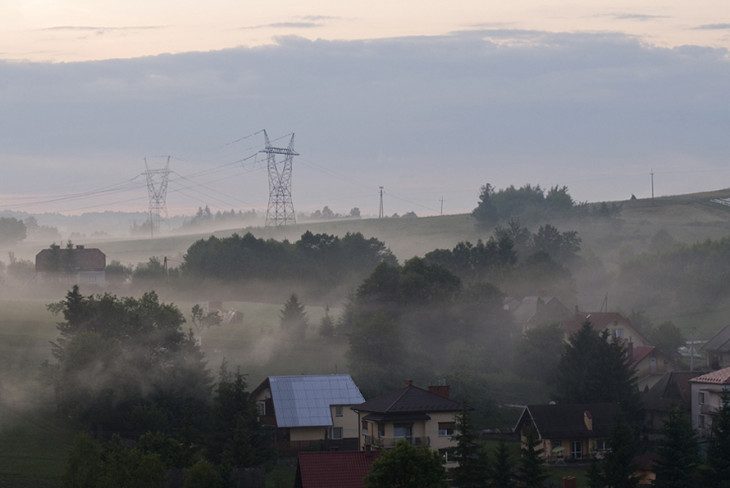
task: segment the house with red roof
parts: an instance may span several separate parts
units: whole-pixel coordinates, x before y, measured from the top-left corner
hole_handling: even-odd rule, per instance
[[[365,479],[378,455],[379,451],[331,451],[327,452],[299,452],[294,488],[365,488]]]
[[[691,388],[691,397],[692,423],[693,427],[702,438],[710,435],[713,418],[717,411],[722,405],[722,400],[723,392],[730,392],[730,367],[700,375],[690,380]]]
[[[582,327],[585,322],[589,322],[594,329],[598,331],[602,331],[607,330],[614,339],[622,341],[634,348],[646,346],[651,346],[648,340],[632,325],[630,320],[619,313],[615,312],[587,312],[577,311],[572,317],[562,322],[566,335],[569,336],[578,331]]]

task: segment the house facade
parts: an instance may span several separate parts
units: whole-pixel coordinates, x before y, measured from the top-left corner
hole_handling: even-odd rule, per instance
[[[36,276],[39,281],[47,283],[60,283],[66,285],[81,285],[102,286],[106,285],[106,255],[100,250],[96,248],[86,248],[81,245],[63,248],[57,245],[52,245],[49,249],[45,249],[36,254],[35,265]]]
[[[700,437],[706,437],[710,435],[713,419],[716,412],[722,405],[722,397],[724,392],[730,393],[730,367],[700,375],[690,380],[691,388],[691,401],[692,423],[693,427]]]
[[[316,450],[357,450],[359,446],[359,435],[358,416],[350,407],[365,400],[349,374],[337,375],[307,375],[269,376],[252,392],[257,408],[259,419],[263,424],[272,428],[276,447],[283,451]]]
[[[730,367],[730,325],[725,327],[721,330],[704,345],[701,349],[707,354],[707,365],[710,369],[715,370]]]
[[[524,446],[527,430],[532,430],[537,436],[542,455],[546,462],[578,462],[596,457],[602,457],[608,448],[607,442],[619,412],[618,405],[613,403],[596,403],[594,404],[553,404],[529,405],[525,408],[516,425],[515,432],[519,434]]]
[[[650,388],[660,381],[665,374],[675,370],[675,362],[665,354],[652,346],[634,346],[630,343],[632,363],[636,371],[637,385],[640,391],[643,391]]]
[[[449,386],[434,386],[424,389],[414,386],[409,380],[404,388],[386,394],[352,407],[358,416],[360,431],[360,448],[364,450],[392,449],[398,442],[404,441],[416,446],[423,446],[440,452],[449,467],[451,463],[449,456],[456,443],[453,438],[456,428],[456,417],[463,407],[461,403],[449,398]]]
[[[585,322],[589,322],[595,330],[600,331],[608,330],[610,336],[615,340],[619,340],[634,348],[641,347],[651,346],[648,340],[637,330],[633,326],[630,320],[619,313],[611,312],[587,312],[575,311],[577,312],[569,319],[562,322],[566,335],[569,336],[580,329]]]

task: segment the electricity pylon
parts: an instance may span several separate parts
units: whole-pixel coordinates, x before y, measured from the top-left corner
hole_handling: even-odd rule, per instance
[[[294,134],[292,132],[288,147],[273,147],[267,133],[264,129],[265,147],[261,152],[266,155],[269,183],[269,199],[266,217],[266,226],[282,227],[290,223],[295,223],[296,219],[292,199],[292,167],[293,157],[299,155],[294,149]]]
[[[150,235],[153,238],[155,230],[160,228],[161,219],[163,214],[167,218],[166,198],[170,171],[169,166],[171,157],[167,156],[166,165],[162,168],[154,169],[150,169],[146,156],[144,159],[146,169],[145,174],[147,185],[149,204],[149,213]]]

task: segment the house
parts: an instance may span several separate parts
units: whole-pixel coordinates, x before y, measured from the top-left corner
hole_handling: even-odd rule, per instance
[[[690,380],[698,375],[697,372],[667,372],[652,386],[642,393],[642,401],[644,408],[646,421],[645,426],[649,436],[656,436],[660,433],[672,410],[676,408],[688,415],[691,415],[691,393]]]
[[[463,408],[463,404],[449,398],[450,390],[448,386],[431,386],[427,389],[418,388],[409,379],[404,387],[352,407],[357,412],[360,429],[360,448],[366,450],[388,449],[393,447],[400,441],[405,441],[417,446],[425,446],[438,451],[444,456],[448,467],[450,450],[457,444],[453,439],[456,427],[456,416]]]
[[[708,367],[714,370],[730,367],[730,324],[721,330],[704,345],[702,349],[707,355],[707,363]]]
[[[630,343],[632,359],[632,364],[636,371],[637,385],[640,391],[650,388],[655,384],[667,373],[675,369],[674,361],[665,354],[652,346],[634,346]]]
[[[578,461],[589,459],[593,456],[601,457],[608,447],[607,442],[619,412],[618,405],[614,403],[596,403],[594,404],[546,404],[526,406],[515,428],[515,432],[521,436],[524,444],[527,429],[533,429],[537,436],[539,445],[542,449],[542,455],[547,462]]]
[[[364,488],[364,481],[379,453],[378,451],[340,451],[336,452],[299,452],[294,488]]]
[[[105,285],[106,255],[100,250],[96,248],[86,248],[80,245],[63,248],[57,245],[53,245],[48,249],[44,249],[37,254],[35,260],[36,277],[42,282],[57,283],[68,285],[76,284],[101,286]]]
[[[619,313],[611,312],[586,312],[576,311],[572,317],[562,322],[567,336],[579,330],[587,320],[595,330],[600,331],[608,330],[611,337],[615,339],[621,340],[634,347],[652,346],[641,333],[633,327],[629,319]]]
[[[364,398],[349,374],[333,374],[331,375],[307,375],[273,376],[268,377],[251,393],[255,401],[260,421],[275,430],[275,446],[281,450],[299,450],[306,449],[329,450],[358,450],[358,416],[350,407],[364,402]]]
[[[730,392],[730,367],[700,375],[690,380],[691,388],[691,401],[692,423],[694,429],[702,438],[707,436],[711,433],[712,420],[715,413],[722,405],[722,398],[723,392]]]
[[[504,309],[511,313],[516,324],[524,330],[555,323],[559,323],[567,319],[572,315],[570,311],[557,297],[526,296],[522,299],[506,298],[504,302]]]

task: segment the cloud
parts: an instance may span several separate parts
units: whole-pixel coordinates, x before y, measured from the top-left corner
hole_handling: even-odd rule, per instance
[[[78,25],[61,25],[57,26],[53,26],[40,29],[38,30],[45,32],[78,33],[93,33],[97,35],[103,35],[112,33],[121,34],[125,34],[137,31],[146,31],[162,29],[166,26],[149,25],[147,26],[100,26]],[[85,37],[80,37],[80,39],[85,39]]]
[[[603,14],[599,16],[612,18],[616,20],[626,20],[644,22],[650,21],[670,18],[669,16],[663,15],[658,15],[646,14],[628,12],[616,13]]]
[[[274,45],[128,59],[75,63],[0,62],[0,114],[0,157],[3,167],[0,191],[46,191],[53,181],[88,181],[88,185],[103,186],[138,174],[145,154],[174,154],[179,173],[192,172],[240,159],[248,154],[240,145],[231,145],[223,156],[210,149],[265,127],[273,136],[295,131],[298,151],[302,154],[295,173],[295,201],[300,203],[344,209],[376,202],[376,186],[384,184],[403,198],[435,207],[434,189],[452,188],[451,209],[472,207],[478,186],[488,180],[498,186],[523,183],[568,184],[579,200],[595,200],[641,194],[647,178],[586,180],[596,173],[637,174],[654,167],[723,169],[730,149],[730,64],[727,50],[701,47],[662,48],[620,34],[556,33],[494,29],[447,35],[352,41],[307,40],[300,37],[281,37]],[[266,178],[259,173],[208,183],[248,201],[267,201]],[[704,180],[682,174],[662,179],[663,191],[704,182],[705,189],[717,185],[717,174],[705,173]],[[359,184],[339,180],[318,170],[315,165],[333,169]],[[410,204],[392,202],[390,212],[410,210]]]
[[[296,18],[303,20],[313,22],[318,22],[335,20],[339,20],[342,18],[338,16],[316,15],[305,15],[303,16],[299,16]]]
[[[706,24],[697,26],[693,29],[698,30],[730,30],[730,23],[714,23],[712,24]]]
[[[324,25],[319,22],[309,22],[301,21],[299,22],[279,22],[264,24],[243,27],[242,29],[260,29],[264,28],[283,29],[309,29],[321,27]]]

